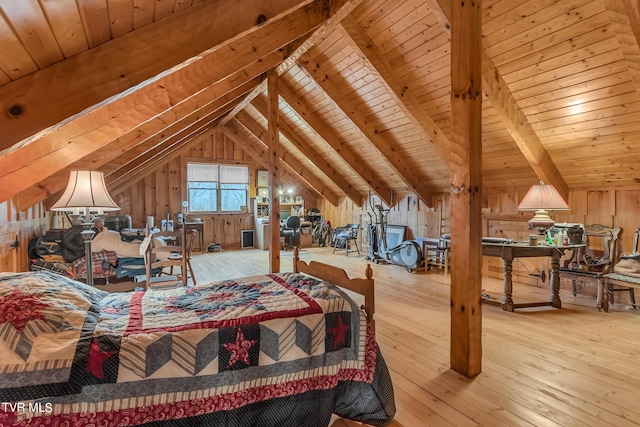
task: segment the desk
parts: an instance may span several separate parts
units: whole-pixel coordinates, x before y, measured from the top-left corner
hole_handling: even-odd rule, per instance
[[[559,270],[560,259],[566,250],[585,246],[585,244],[580,244],[565,246],[550,246],[546,245],[530,246],[526,243],[512,243],[508,244],[496,243],[482,243],[482,254],[488,256],[501,257],[504,262],[504,294],[502,302],[483,299],[484,303],[502,306],[503,310],[513,312],[515,308],[546,306],[551,306],[555,308],[561,308],[561,301],[559,295],[559,287],[560,283]],[[549,301],[541,302],[519,303],[514,303],[512,297],[512,263],[514,259],[520,257],[547,257],[551,258],[550,284],[551,292]]]
[[[183,225],[188,229],[193,229],[197,230],[198,234],[198,241],[199,245],[198,246],[197,251],[202,252],[205,250],[204,243],[204,222],[187,222]],[[180,227],[184,224],[178,224],[178,227]],[[196,249],[194,246],[194,252]]]

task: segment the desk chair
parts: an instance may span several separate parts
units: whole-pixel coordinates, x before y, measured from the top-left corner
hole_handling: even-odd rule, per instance
[[[292,215],[287,218],[284,225],[281,229],[280,236],[285,238],[284,249],[286,250],[290,247],[299,247],[299,238],[301,225],[301,221],[299,216],[294,216]]]

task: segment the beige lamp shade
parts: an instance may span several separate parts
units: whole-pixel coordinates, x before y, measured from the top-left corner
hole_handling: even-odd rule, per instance
[[[60,198],[51,208],[51,210],[58,211],[74,211],[81,208],[83,210],[89,207],[92,211],[100,209],[104,211],[112,211],[120,209],[112,199],[107,190],[103,173],[99,171],[85,171],[71,170],[68,184],[63,194]]]
[[[569,206],[558,192],[553,185],[545,184],[541,181],[540,184],[533,185],[529,190],[518,206],[518,210],[527,211],[535,211],[534,217],[528,221],[529,228],[537,230],[539,234],[543,234],[556,223],[548,216],[548,210],[570,210]]]

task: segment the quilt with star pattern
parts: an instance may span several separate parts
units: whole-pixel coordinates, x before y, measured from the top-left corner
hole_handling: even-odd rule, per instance
[[[125,293],[107,293],[47,271],[23,273],[0,273],[0,426],[80,426],[87,425],[116,426],[148,425],[153,426],[285,426],[289,425],[328,426],[332,414],[374,425],[385,425],[394,415],[395,407],[390,377],[368,321],[361,308],[338,287],[309,276],[291,273],[269,274],[188,287]]]

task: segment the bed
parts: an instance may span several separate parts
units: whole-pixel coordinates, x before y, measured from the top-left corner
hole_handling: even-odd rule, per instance
[[[374,337],[373,279],[369,268],[364,279],[349,279],[341,269],[315,262],[305,263],[294,254],[294,273],[269,274],[188,287],[142,292],[108,293],[47,271],[0,274],[0,426],[79,426],[83,425],[112,426],[146,425],[153,426],[327,426],[332,414],[374,425],[384,425],[394,417],[395,407],[390,376]],[[345,293],[343,287],[365,295],[362,308]]]

